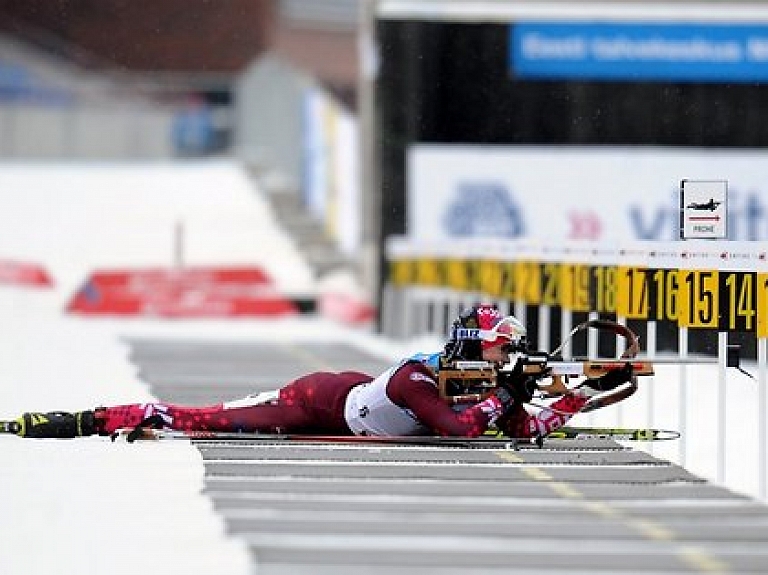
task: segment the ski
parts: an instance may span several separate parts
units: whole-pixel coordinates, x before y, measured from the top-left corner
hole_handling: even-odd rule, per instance
[[[356,436],[334,435],[292,434],[275,434],[240,432],[190,431],[142,428],[138,434],[132,429],[120,430],[111,436],[113,440],[120,438],[129,441],[183,439],[199,442],[211,442],[234,441],[269,443],[282,442],[311,443],[364,444],[470,448],[479,447],[513,449],[526,445],[540,445],[548,439],[609,439],[621,441],[655,441],[676,439],[680,437],[680,432],[658,429],[642,428],[575,427],[566,425],[542,438],[511,438],[491,432],[475,438],[431,436]]]
[[[430,436],[348,436],[297,434],[270,434],[238,432],[188,431],[164,430],[144,428],[134,438],[140,440],[186,439],[202,442],[207,441],[297,442],[368,444],[458,447],[492,447],[506,449],[528,444],[540,444],[541,438],[511,438],[489,432],[482,436],[473,438]],[[658,441],[678,439],[682,434],[678,431],[650,428],[625,428],[564,426],[547,435],[542,439],[611,439],[621,441]],[[19,422],[12,420],[0,420],[0,434],[18,434],[20,427]],[[120,438],[127,439],[134,429],[123,429],[112,435],[112,441]]]
[[[548,434],[544,439],[611,439],[619,441],[658,441],[678,439],[682,434],[677,431],[649,428],[635,428],[585,427],[564,426]]]
[[[11,420],[0,420],[0,433],[14,434],[18,434],[21,429],[20,425],[17,421]]]
[[[144,428],[136,435],[133,429],[120,430],[112,435],[113,440],[120,438],[130,441],[187,439],[196,442],[218,442],[235,441],[268,443],[285,442],[308,443],[322,443],[421,446],[432,447],[436,446],[468,448],[475,447],[490,447],[500,449],[513,449],[522,444],[536,444],[536,438],[526,439],[509,438],[498,435],[488,435],[471,438],[463,437],[419,436],[356,436],[334,435],[292,434],[277,434],[238,432],[187,431]]]

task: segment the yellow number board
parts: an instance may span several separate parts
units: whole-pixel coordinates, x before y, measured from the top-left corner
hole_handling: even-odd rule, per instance
[[[768,273],[758,273],[756,281],[756,309],[757,313],[756,330],[756,336],[759,338],[768,338]]]
[[[678,325],[682,327],[695,328],[717,328],[719,324],[719,272],[715,270],[678,270],[679,307],[678,320]]]
[[[719,322],[718,327],[719,331],[738,332],[752,332],[756,330],[757,318],[757,278],[758,274],[750,272],[738,272],[720,271],[719,276]]]
[[[561,264],[561,304],[564,309],[579,312],[586,312],[591,311],[592,307],[591,302],[590,267],[582,264]]]
[[[620,316],[631,319],[647,319],[649,306],[648,282],[646,280],[646,270],[643,268],[619,266],[617,272],[616,282],[617,287],[616,298],[616,313]]]
[[[515,279],[514,283],[515,289],[515,299],[522,301],[529,305],[538,305],[542,303],[542,280],[541,267],[537,262],[529,261],[518,261],[515,266]]]

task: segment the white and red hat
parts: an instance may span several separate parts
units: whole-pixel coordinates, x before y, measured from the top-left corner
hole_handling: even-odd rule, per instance
[[[453,358],[460,358],[468,360],[480,360],[483,350],[499,345],[508,344],[512,348],[508,351],[521,351],[525,349],[527,332],[524,326],[514,316],[502,316],[494,305],[481,304],[463,311],[453,324],[449,341],[446,346],[446,355]]]
[[[498,310],[494,306],[484,305],[479,305],[476,309],[479,331],[478,335],[482,342],[482,349],[486,349],[499,345],[507,343],[519,345],[525,341],[527,333],[526,328],[513,316],[501,316]]]

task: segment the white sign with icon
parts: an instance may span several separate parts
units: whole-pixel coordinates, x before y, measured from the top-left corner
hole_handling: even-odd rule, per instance
[[[680,216],[681,220],[680,233],[681,239],[722,239],[726,237],[727,231],[727,181],[721,180],[682,180],[680,188]]]

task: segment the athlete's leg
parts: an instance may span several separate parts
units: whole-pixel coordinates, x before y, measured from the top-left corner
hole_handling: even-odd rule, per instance
[[[120,429],[135,428],[150,419],[166,428],[185,431],[247,431],[278,432],[351,433],[344,422],[343,413],[344,402],[349,389],[360,382],[371,380],[370,376],[353,372],[337,374],[320,372],[299,378],[279,390],[277,401],[272,403],[245,400],[200,407],[184,406],[159,402],[102,407],[92,411],[76,412],[25,413],[20,419],[20,436],[39,438],[69,438],[96,434],[109,435]]]
[[[175,430],[216,431],[307,432],[322,433],[350,433],[343,417],[343,405],[350,388],[364,381],[370,381],[370,376],[354,372],[333,373],[317,372],[296,379],[279,390],[276,403],[248,405],[248,399],[203,407],[191,407],[160,403],[136,404],[107,408],[96,416],[101,420],[104,433],[110,434],[118,429],[136,427],[152,416],[164,426]]]
[[[70,438],[88,436],[96,434],[109,435],[120,429],[135,428],[151,418],[163,427],[176,430],[217,431],[273,431],[307,425],[309,421],[304,406],[282,405],[254,405],[229,409],[223,404],[201,407],[191,407],[160,403],[122,405],[78,412],[25,413],[16,420],[19,436],[33,438]]]
[[[277,404],[259,404],[242,407],[228,408],[227,404],[199,407],[182,406],[170,404],[153,403],[116,406],[97,410],[96,417],[101,421],[100,432],[108,435],[119,429],[137,427],[154,415],[156,421],[162,421],[162,427],[183,431],[252,431],[271,432],[283,430],[304,424],[308,418],[303,407]]]

